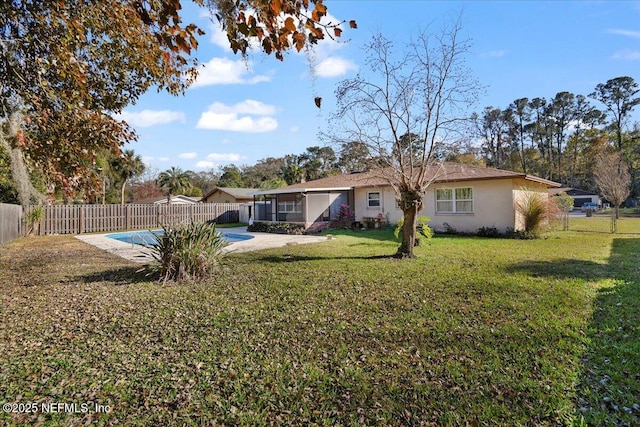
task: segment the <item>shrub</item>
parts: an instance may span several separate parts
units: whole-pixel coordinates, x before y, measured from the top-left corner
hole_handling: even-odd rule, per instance
[[[355,215],[347,204],[341,204],[337,217],[337,220],[340,226],[344,228],[350,228],[351,224],[355,219]]]
[[[168,280],[181,281],[206,277],[216,270],[221,257],[223,248],[229,244],[213,224],[197,223],[191,222],[188,226],[173,228],[163,225],[163,234],[157,234],[157,245],[150,246],[156,263],[151,266],[151,271],[159,273],[160,280],[164,282]]]
[[[34,206],[27,212],[26,217],[27,227],[28,225],[29,229],[26,234],[36,233],[36,228],[43,220],[45,215],[45,211],[43,206],[37,205],[39,206]]]
[[[443,223],[443,227],[444,229],[443,234],[450,234],[454,235],[458,234],[458,231],[452,226],[449,223],[445,222]]]
[[[501,237],[501,233],[499,231],[495,226],[491,227],[484,227],[484,226],[477,229],[476,235],[480,237],[492,238],[496,238]]]
[[[515,230],[511,228],[505,233],[505,237],[512,239],[519,240],[526,240],[535,239],[539,238],[539,234],[534,232],[522,230]]]
[[[300,235],[304,234],[305,228],[303,224],[280,223],[254,222],[253,224],[247,227],[247,231],[252,232],[261,232],[277,234]]]
[[[423,239],[430,240],[433,236],[433,231],[427,224],[431,219],[426,216],[420,216],[417,218],[416,235],[415,246],[419,246]],[[394,233],[394,237],[398,238],[404,224],[404,218],[401,218],[395,228]]]
[[[536,237],[548,220],[549,214],[549,208],[547,202],[543,196],[533,190],[523,189],[523,197],[516,201],[516,210],[524,217],[524,233],[532,237]]]

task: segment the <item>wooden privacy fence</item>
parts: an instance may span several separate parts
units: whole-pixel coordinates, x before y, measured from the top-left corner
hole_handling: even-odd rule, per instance
[[[3,245],[17,238],[21,235],[22,217],[22,207],[18,205],[0,203],[0,245]]]
[[[97,232],[108,232],[121,230],[158,228],[162,225],[169,225],[186,224],[191,221],[198,222],[214,221],[218,223],[234,223],[239,221],[239,214],[240,204],[234,203],[203,203],[199,204],[165,204],[159,205],[147,204],[109,205],[56,205],[46,206],[44,218],[35,233],[40,235],[53,234],[77,234]]]

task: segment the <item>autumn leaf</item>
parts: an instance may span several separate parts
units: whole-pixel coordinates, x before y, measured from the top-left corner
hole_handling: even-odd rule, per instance
[[[349,23],[350,28],[355,29],[357,29],[357,24],[355,20],[351,20]]]
[[[293,33],[293,38],[297,51],[300,51],[304,46],[306,40],[306,36],[302,33],[298,32]]]
[[[292,17],[288,17],[285,21],[285,29],[290,32],[294,32],[296,29],[293,18]]]
[[[322,3],[319,2],[315,4],[315,11],[321,16],[322,16],[326,15],[327,7]]]
[[[272,0],[271,3],[271,8],[273,12],[275,15],[279,15],[280,14],[282,9],[282,5],[281,0]]]

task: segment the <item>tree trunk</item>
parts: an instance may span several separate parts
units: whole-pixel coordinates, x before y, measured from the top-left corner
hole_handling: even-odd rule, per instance
[[[121,205],[124,205],[125,203],[125,190],[127,181],[125,179],[124,181],[121,188]]]
[[[11,174],[18,193],[18,197],[21,205],[26,208],[33,203],[39,204],[44,203],[45,199],[43,195],[34,187],[31,181],[20,142],[18,139],[18,134],[20,130],[20,117],[19,112],[15,111],[10,113],[9,117],[4,122],[0,121],[0,144],[5,150],[9,157]]]
[[[396,258],[416,258],[413,251],[415,246],[416,238],[417,213],[417,208],[415,204],[412,204],[403,210],[404,222],[402,229],[402,242],[395,255]]]

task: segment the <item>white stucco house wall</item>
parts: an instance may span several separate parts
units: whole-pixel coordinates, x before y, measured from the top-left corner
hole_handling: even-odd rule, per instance
[[[560,184],[541,178],[517,172],[452,163],[444,163],[431,166],[428,173],[433,181],[425,193],[424,208],[419,214],[431,217],[430,226],[437,231],[444,231],[448,226],[458,231],[472,233],[483,227],[495,227],[501,232],[523,229],[523,219],[516,209],[516,203],[528,191],[539,193],[542,198],[548,199],[550,188],[560,187]],[[380,171],[370,171],[358,173],[338,175],[276,189],[256,193],[254,197],[255,221],[264,221],[300,223],[308,227],[337,220],[341,205],[346,205],[354,215],[355,221],[375,226],[371,219],[379,219],[385,223],[396,224],[402,216],[402,210],[398,207],[394,191]]]

